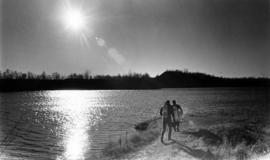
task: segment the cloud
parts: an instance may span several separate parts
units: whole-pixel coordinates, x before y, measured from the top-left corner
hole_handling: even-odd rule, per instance
[[[113,59],[119,64],[123,64],[125,62],[125,58],[121,55],[117,49],[113,48],[109,48],[108,51],[109,56]]]

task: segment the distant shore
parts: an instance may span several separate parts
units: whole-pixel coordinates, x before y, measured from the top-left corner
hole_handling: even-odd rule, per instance
[[[128,75],[108,76],[109,75],[90,77],[88,74],[87,76],[79,75],[64,77],[61,78],[59,75],[50,76],[45,74],[29,77],[22,73],[21,76],[11,74],[6,74],[0,78],[0,92],[25,91],[50,90],[80,89],[84,90],[96,90],[100,89],[104,90],[109,89],[111,90],[116,89],[151,89],[174,88],[183,88],[206,87],[270,87],[270,79],[268,78],[242,77],[244,78],[230,78],[218,77],[202,73],[187,72],[175,70],[176,71],[166,71],[160,75],[155,77],[151,77],[146,74],[132,74]]]

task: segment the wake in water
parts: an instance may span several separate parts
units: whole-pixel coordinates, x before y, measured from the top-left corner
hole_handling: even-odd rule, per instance
[[[181,131],[173,133],[172,141],[166,141],[163,145],[158,139],[160,135],[161,127],[161,120],[158,120],[152,127],[145,131],[134,134],[128,137],[124,143],[122,142],[122,146],[119,142],[111,142],[104,148],[103,152],[109,160],[111,158],[118,159],[151,159],[155,160],[162,159],[191,159],[214,160],[223,160],[231,159],[242,160],[265,159],[269,158],[270,148],[270,127],[258,121],[257,122],[243,123],[246,125],[238,124],[225,124],[213,125],[206,127],[201,125],[192,118],[194,116],[186,115],[186,119],[181,124]]]

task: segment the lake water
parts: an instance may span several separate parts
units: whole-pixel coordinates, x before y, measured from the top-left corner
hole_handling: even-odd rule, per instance
[[[251,119],[257,115],[256,119],[260,118],[264,121],[269,115],[269,105],[270,99],[268,90],[261,88],[193,88],[191,89],[173,89],[151,90],[91,90],[89,91],[75,90],[44,91],[26,92],[0,93],[0,152],[0,159],[30,159],[28,160],[47,159],[58,160],[65,159],[70,160],[89,159],[94,155],[99,156],[103,147],[110,141],[114,141],[126,133],[135,132],[132,125],[154,117],[165,101],[175,99],[183,108],[185,115],[192,117],[206,117],[205,121],[201,121],[202,125],[226,123],[226,115],[234,114],[245,115]]]

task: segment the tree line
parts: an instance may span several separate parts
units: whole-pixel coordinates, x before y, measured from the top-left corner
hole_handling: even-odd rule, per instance
[[[30,72],[21,72],[13,70],[7,69],[4,71],[0,71],[0,79],[5,80],[66,80],[70,79],[79,80],[101,79],[112,79],[131,78],[150,78],[150,77],[147,73],[143,74],[139,73],[130,73],[122,75],[119,74],[115,76],[107,75],[91,75],[91,72],[87,71],[86,71],[83,73],[72,73],[68,75],[61,75],[60,73],[56,72],[49,74],[44,71],[42,73],[38,74]]]
[[[195,87],[270,87],[270,79],[263,77],[257,78],[253,77],[233,78],[219,77],[203,73],[194,72],[190,72],[186,70],[168,70],[157,76],[151,78],[148,74],[132,73],[121,75],[93,75],[88,71],[81,73],[74,73],[67,75],[62,75],[59,73],[55,72],[51,74],[44,72],[37,74],[30,72],[25,73],[12,70],[8,69],[4,71],[0,71],[0,91],[10,91],[45,90],[68,89],[149,89],[172,88]]]

